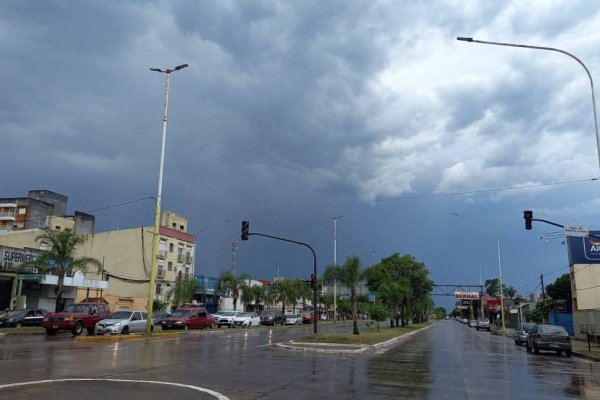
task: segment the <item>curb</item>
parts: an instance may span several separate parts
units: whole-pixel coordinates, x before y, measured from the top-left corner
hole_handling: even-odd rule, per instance
[[[600,362],[600,358],[590,355],[578,352],[579,351],[572,351],[572,355],[576,357],[581,358],[587,359],[596,362]]]
[[[119,341],[142,340],[148,340],[157,339],[163,337],[175,337],[180,336],[180,333],[154,333],[149,336],[139,333],[141,334],[121,335],[97,335],[75,336],[75,340],[79,341],[90,342],[110,342]]]
[[[413,331],[412,331],[380,343],[372,345],[350,344],[328,343],[317,343],[319,344],[312,343],[289,341],[291,345],[287,345],[282,343],[276,343],[273,345],[289,351],[302,352],[310,352],[334,354],[361,354],[376,348],[391,344],[395,342],[400,341],[426,329],[430,328],[433,324]],[[318,347],[301,347],[303,346],[320,346]],[[348,347],[356,347],[356,349],[348,349]],[[324,348],[321,347],[329,347],[332,349]]]

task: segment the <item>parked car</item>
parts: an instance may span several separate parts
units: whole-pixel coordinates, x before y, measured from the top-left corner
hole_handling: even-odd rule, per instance
[[[489,318],[480,318],[477,320],[476,327],[477,331],[479,331],[481,329],[485,329],[489,331],[491,330]]]
[[[160,325],[161,321],[166,318],[170,316],[171,314],[165,310],[160,310],[162,311],[157,311],[152,313],[152,317],[153,325]]]
[[[572,345],[571,340],[567,332],[562,326],[550,325],[535,325],[530,332],[526,340],[526,349],[529,353],[533,350],[538,355],[540,350],[556,351],[556,353],[560,355],[563,350],[568,357],[571,357],[572,353]]]
[[[515,331],[514,336],[515,345],[520,346],[526,343],[527,336],[528,336],[530,332],[536,324],[534,323],[523,323],[519,324]]]
[[[314,319],[314,315],[312,310],[310,311],[304,311],[300,313],[300,317],[301,316],[303,320],[303,324],[309,324],[313,323]]]
[[[43,319],[42,326],[45,328],[48,335],[53,335],[62,330],[70,330],[76,336],[81,334],[85,328],[89,334],[93,334],[97,322],[110,317],[110,311],[107,305],[103,303],[77,303],[67,305],[63,311],[58,313],[50,313]]]
[[[234,318],[238,315],[239,311],[224,311],[219,314],[218,322],[217,320],[217,325],[219,328],[223,326],[227,326],[227,327],[231,328],[235,326],[234,322]]]
[[[477,320],[469,320],[468,322],[468,326],[471,327],[477,327]]]
[[[34,326],[41,326],[43,321],[44,317],[48,314],[46,310],[40,309],[16,309],[5,315],[7,316],[0,317],[0,328],[9,327]]]
[[[161,327],[164,330],[179,329],[185,330],[192,329],[214,328],[214,320],[209,315],[204,307],[192,306],[187,307],[182,307],[178,308],[168,317],[164,318],[161,322]]]
[[[285,324],[288,325],[302,325],[303,323],[303,317],[298,314],[294,314],[296,315],[287,315],[285,320]]]
[[[95,327],[95,334],[99,335],[108,334],[127,334],[135,332],[144,332],[146,328],[147,318],[147,313],[142,311],[132,311],[122,310],[114,313],[107,319],[100,320]],[[151,330],[153,330],[153,326],[151,326]]]
[[[282,311],[278,309],[267,309],[262,312],[260,316],[261,324],[266,325],[273,325],[273,326],[278,324],[283,325],[285,324],[285,317]]]
[[[259,327],[261,322],[259,317],[256,313],[252,312],[239,312],[233,319],[234,325],[244,327],[253,327],[251,326]]]

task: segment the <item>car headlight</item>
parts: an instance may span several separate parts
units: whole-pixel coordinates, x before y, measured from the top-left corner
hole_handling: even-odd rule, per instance
[[[178,324],[182,324],[184,322],[181,321],[177,321],[174,323]]]

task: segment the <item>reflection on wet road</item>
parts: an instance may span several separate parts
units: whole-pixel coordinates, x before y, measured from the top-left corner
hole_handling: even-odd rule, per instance
[[[312,333],[312,327],[235,329],[193,333],[163,340],[99,343],[75,341],[68,335],[53,337],[34,335],[0,337],[0,384],[51,379],[80,378],[137,380],[175,383],[204,388],[220,393],[231,399],[426,399],[529,399],[600,398],[600,366],[587,360],[557,356],[552,353],[537,355],[526,353],[524,348],[515,346],[511,339],[480,332],[453,321],[443,321],[393,346],[386,352],[379,348],[361,355],[340,355],[292,352],[276,348],[271,344],[301,337]],[[82,384],[71,383],[75,393],[85,393],[89,399],[105,399],[115,386],[99,380],[92,391]],[[38,386],[25,389],[11,389],[11,400],[37,398],[32,391],[60,393],[60,384],[49,387]],[[324,325],[323,330],[351,330],[351,324]],[[138,398],[132,393],[125,393],[123,398]],[[0,388],[0,399],[8,393]],[[135,387],[121,384],[118,389]]]
[[[489,334],[453,321],[441,321],[431,328],[405,342],[401,345],[381,355],[369,358],[367,372],[369,384],[369,398],[378,399],[418,398],[425,399],[488,399],[492,398],[537,399],[600,398],[600,366],[590,361],[562,356],[551,353],[536,355],[526,353],[525,348],[515,346],[513,341],[508,338]]]

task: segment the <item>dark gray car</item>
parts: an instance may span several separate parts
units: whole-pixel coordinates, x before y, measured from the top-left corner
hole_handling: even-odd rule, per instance
[[[529,353],[533,350],[538,355],[540,350],[554,351],[559,355],[564,351],[567,356],[571,358],[572,352],[572,345],[571,340],[567,332],[562,326],[550,325],[535,325],[527,337],[526,342],[526,349]]]
[[[518,325],[514,334],[514,339],[515,345],[520,346],[526,343],[527,335],[528,337],[529,333],[533,328],[536,324],[534,323],[522,323]]]

